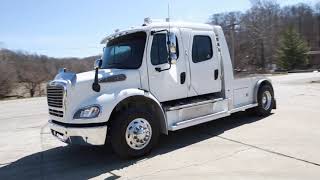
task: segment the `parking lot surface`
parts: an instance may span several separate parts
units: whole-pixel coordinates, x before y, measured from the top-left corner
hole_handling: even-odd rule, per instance
[[[270,77],[273,81],[277,100],[278,109],[274,110],[272,115],[265,118],[260,118],[245,112],[235,114],[230,117],[217,120],[175,132],[171,132],[168,136],[162,136],[158,145],[149,156],[133,160],[121,160],[113,154],[110,147],[79,147],[68,146],[52,137],[47,126],[47,107],[45,98],[38,98],[4,101],[0,101],[0,179],[115,179],[119,178],[128,179],[249,179],[257,180],[262,179],[320,179],[320,73],[300,73]]]

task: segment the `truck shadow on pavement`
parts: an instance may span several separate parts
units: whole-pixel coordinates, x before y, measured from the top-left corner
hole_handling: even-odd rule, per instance
[[[110,146],[102,147],[95,147],[91,146],[85,147],[73,146],[57,147],[33,154],[27,156],[0,168],[0,179],[87,179],[99,176],[106,173],[107,179],[116,179],[121,177],[113,173],[114,170],[120,170],[144,160],[152,159],[154,157],[168,153],[176,150],[205,140],[219,135],[229,130],[246,124],[255,122],[264,119],[249,114],[246,112],[242,112],[231,116],[178,131],[169,133],[168,137],[163,135],[160,139],[159,145],[153,150],[151,154],[141,158],[132,160],[122,160],[113,154]]]

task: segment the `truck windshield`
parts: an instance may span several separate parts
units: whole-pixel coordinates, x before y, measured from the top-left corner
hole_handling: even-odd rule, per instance
[[[121,36],[109,41],[104,51],[102,58],[103,61],[102,66],[103,69],[115,68],[120,69],[136,69],[140,67],[141,65],[144,52],[144,50],[146,39],[146,33],[144,32],[138,32],[130,34]]]

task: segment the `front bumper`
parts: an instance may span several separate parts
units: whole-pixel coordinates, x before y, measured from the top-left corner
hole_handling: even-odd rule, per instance
[[[95,125],[85,124],[81,125],[77,124],[70,124],[60,123],[55,121],[49,120],[49,128],[51,129],[51,133],[57,138],[62,141],[69,144],[84,145],[104,145],[105,143],[107,132],[107,126],[104,124]]]

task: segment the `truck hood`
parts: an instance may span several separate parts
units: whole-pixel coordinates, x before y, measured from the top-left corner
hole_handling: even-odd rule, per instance
[[[120,83],[124,83],[126,84],[128,80],[133,80],[134,84],[130,83],[132,87],[130,88],[139,88],[141,85],[140,78],[140,74],[138,70],[116,69],[100,69],[98,75],[99,82],[101,86],[105,86],[104,84],[110,83],[109,84],[115,83],[119,84]],[[59,82],[59,81],[74,87],[80,86],[87,85],[91,84],[90,89],[94,80],[95,72],[96,71],[87,71],[89,72],[78,73],[78,74],[71,72],[61,72],[57,74],[54,80],[54,81]],[[113,85],[108,85],[111,86]]]
[[[72,119],[73,114],[80,108],[83,106],[91,105],[90,104],[97,101],[94,100],[102,95],[107,94],[112,96],[116,96],[123,90],[135,88],[136,89],[141,87],[140,73],[139,70],[117,69],[100,69],[98,75],[100,87],[100,92],[96,92],[92,90],[92,85],[94,81],[95,71],[91,71],[77,74],[70,72],[60,72],[50,84],[60,83],[65,84],[66,88],[66,97],[64,105],[68,110],[65,115],[69,118],[66,119]]]
[[[108,93],[108,94],[116,92],[124,89],[131,88],[140,88],[141,86],[140,78],[140,74],[138,70],[118,69],[100,69],[98,75],[99,83],[101,87],[101,89],[100,93]],[[70,88],[78,92],[74,92],[83,94],[84,92],[89,95],[90,94],[96,94],[98,93],[92,90],[92,85],[94,81],[95,71],[88,71],[90,72],[86,72],[77,74],[75,80],[71,81],[73,88]]]
[[[100,69],[98,75],[99,81],[105,82],[103,80],[107,79],[111,77],[120,76],[118,75],[123,75],[127,77],[131,75],[139,75],[139,72],[136,70],[115,69],[114,69]],[[81,83],[89,81],[92,81],[93,84],[93,82],[95,74],[95,71],[87,71],[89,72],[85,72],[76,74],[76,83]],[[122,80],[127,80],[125,79],[127,78],[123,79]],[[112,81],[115,82],[116,82],[116,80]],[[117,80],[120,81],[122,81],[121,80]],[[140,80],[140,77],[139,78]]]

